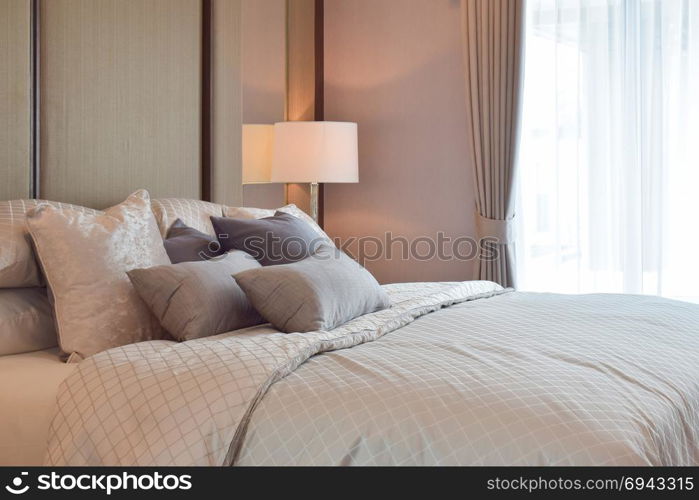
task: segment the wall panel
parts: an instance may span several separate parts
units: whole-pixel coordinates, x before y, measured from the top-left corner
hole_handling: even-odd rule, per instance
[[[473,177],[466,138],[467,128],[459,3],[452,0],[402,0],[400,9],[393,0],[325,0],[325,119],[357,122],[359,135],[359,184],[326,184],[325,217],[327,233],[344,241],[353,237],[372,236],[384,241],[389,230],[393,238],[404,237],[412,242],[423,236],[438,240],[438,230],[453,243],[458,237],[475,236]],[[383,283],[411,281],[445,281],[475,279],[476,259],[467,260],[413,257],[402,260],[400,243],[392,247],[392,256],[366,262],[368,269]],[[470,246],[461,244],[458,251],[467,255]],[[350,246],[349,251],[357,255],[358,246]],[[451,254],[451,244],[443,246]],[[425,253],[424,246],[420,245],[418,252]]]
[[[242,0],[242,71],[243,93],[243,122],[248,124],[263,123],[269,124],[285,120],[286,110],[286,27],[287,23],[286,0]],[[243,205],[248,206],[274,208],[284,205],[284,184],[252,184],[243,186]]]
[[[241,149],[242,133],[241,22],[241,0],[212,0],[211,79],[211,97],[212,101],[211,114],[211,201],[236,206],[242,205],[243,196],[242,181],[242,162]]]
[[[31,36],[30,29],[30,0],[0,0],[0,199],[28,198],[30,193],[30,150],[31,146],[30,113],[31,100],[30,45]]]
[[[199,198],[201,191],[201,98],[202,1],[196,0],[41,0],[41,197],[102,208],[118,202],[133,190],[143,187],[149,189],[153,197],[169,196]]]

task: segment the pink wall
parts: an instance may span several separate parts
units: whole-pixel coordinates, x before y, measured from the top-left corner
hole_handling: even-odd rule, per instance
[[[467,162],[466,127],[458,0],[325,0],[325,120],[354,121],[359,124],[360,183],[326,185],[325,208],[325,227],[330,235],[344,239],[354,236],[383,236],[387,230],[410,239],[424,236],[435,237],[439,230],[449,237],[475,236],[471,169]],[[364,264],[382,282],[430,281],[474,279],[475,261],[402,259],[395,256]],[[348,248],[356,256],[357,246]],[[428,248],[422,244],[417,247],[423,251]]]
[[[286,85],[286,21],[285,0],[242,0],[242,71],[243,93],[243,123],[265,123],[269,124],[284,120]],[[243,190],[243,205],[267,208],[275,208],[284,204],[284,188],[282,184],[261,184],[257,185],[244,185]]]

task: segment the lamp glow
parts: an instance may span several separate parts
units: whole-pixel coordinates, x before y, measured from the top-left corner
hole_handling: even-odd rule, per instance
[[[242,134],[242,170],[243,184],[269,183],[271,179],[274,138],[274,125],[268,124],[244,124]]]

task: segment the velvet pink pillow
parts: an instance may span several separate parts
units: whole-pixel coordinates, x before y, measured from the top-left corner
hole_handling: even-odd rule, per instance
[[[170,264],[151,207],[147,191],[139,190],[125,201],[98,214],[91,214],[69,209],[58,210],[48,205],[41,205],[27,213],[27,223],[36,248],[36,252],[52,294],[60,346],[64,352],[70,355],[69,362],[78,360],[110,348],[146,340],[163,338],[166,334],[132,286],[126,272],[133,269]]]

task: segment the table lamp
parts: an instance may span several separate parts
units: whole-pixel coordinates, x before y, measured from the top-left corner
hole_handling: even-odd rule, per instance
[[[358,153],[357,124],[346,122],[314,121],[293,121],[274,124],[274,144],[272,157],[271,182],[296,183],[310,183],[310,215],[317,223],[318,219],[318,188],[320,183],[358,183]]]

